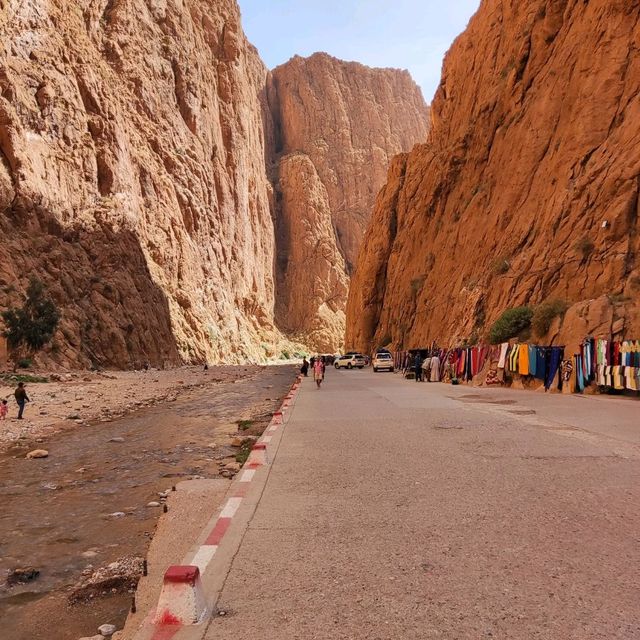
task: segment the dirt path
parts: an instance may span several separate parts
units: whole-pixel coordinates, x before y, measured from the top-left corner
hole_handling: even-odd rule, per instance
[[[271,414],[288,389],[295,374],[291,367],[224,367],[224,371],[210,370],[207,384],[181,392],[179,397],[113,421],[83,424],[38,444],[50,452],[49,459],[28,461],[23,456],[35,442],[29,437],[0,457],[0,498],[4,506],[0,514],[0,572],[31,564],[42,573],[33,583],[0,591],[0,616],[3,620],[3,631],[13,640],[44,638],[51,640],[76,640],[81,636],[93,635],[101,623],[123,624],[131,599],[127,593],[96,599],[89,604],[67,605],[68,590],[88,567],[101,567],[127,555],[144,556],[162,509],[146,505],[158,499],[158,493],[169,489],[180,479],[198,477],[215,478],[234,451],[229,447],[230,435],[238,430],[237,421],[257,419]],[[129,377],[123,374],[117,383],[131,386]],[[99,391],[106,396],[117,392],[110,386]],[[146,386],[140,380],[148,374],[138,374],[138,388]],[[47,431],[36,427],[41,438]]]

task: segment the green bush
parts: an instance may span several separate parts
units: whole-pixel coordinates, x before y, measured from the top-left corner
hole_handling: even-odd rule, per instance
[[[32,365],[32,360],[28,358],[22,358],[18,360],[16,364],[18,369],[19,368],[24,369],[29,369]]]
[[[46,291],[43,283],[35,278],[32,278],[29,284],[25,301],[21,308],[10,308],[2,312],[2,316],[5,326],[4,335],[7,339],[9,347],[14,350],[24,347],[33,353],[41,349],[52,339],[60,320],[60,313],[51,299],[46,296]]]
[[[531,323],[534,332],[536,336],[541,337],[546,336],[550,329],[553,321],[557,317],[563,317],[568,307],[567,301],[556,299],[547,301],[537,306],[534,311]]]
[[[530,329],[533,315],[533,310],[527,306],[515,308],[506,310],[491,327],[489,334],[489,339],[492,344],[498,344],[520,335]]]

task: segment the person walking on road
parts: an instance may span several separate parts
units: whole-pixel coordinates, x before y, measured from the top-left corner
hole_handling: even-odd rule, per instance
[[[314,379],[317,385],[317,387],[319,390],[324,379],[325,370],[325,366],[323,360],[319,357],[315,359],[313,368],[314,372]]]
[[[23,419],[23,413],[25,408],[26,402],[30,401],[27,395],[25,387],[23,382],[19,382],[17,387],[14,392],[15,397],[19,408],[17,419]]]
[[[306,358],[306,357],[307,356],[303,357],[303,362],[300,370],[304,377],[308,377],[309,363]]]

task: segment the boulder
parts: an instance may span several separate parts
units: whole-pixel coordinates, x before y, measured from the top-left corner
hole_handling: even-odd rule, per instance
[[[49,452],[47,450],[41,449],[37,449],[29,452],[26,456],[27,459],[39,459],[46,458],[49,456]]]

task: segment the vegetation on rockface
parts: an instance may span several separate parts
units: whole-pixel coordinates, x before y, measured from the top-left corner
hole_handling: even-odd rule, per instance
[[[412,293],[415,297],[423,288],[426,280],[426,274],[423,274],[418,277],[412,280],[410,285]]]
[[[491,262],[491,270],[494,275],[504,275],[509,271],[510,267],[510,261],[508,257],[500,257]]]
[[[498,344],[507,341],[511,338],[521,335],[530,330],[534,311],[528,306],[514,308],[505,310],[492,326],[489,332],[489,339],[492,344]]]
[[[535,335],[541,337],[547,335],[555,318],[564,316],[569,306],[567,302],[559,299],[553,299],[545,302],[534,308],[531,325]]]
[[[585,236],[579,239],[576,243],[574,247],[577,252],[581,254],[582,258],[585,260],[592,254],[595,249],[595,246],[591,239]]]
[[[5,328],[3,334],[7,339],[9,348],[19,356],[22,350],[32,354],[42,349],[53,337],[60,321],[60,313],[53,302],[46,294],[46,290],[42,282],[35,278],[32,278],[27,289],[26,296],[23,306],[18,308],[9,308],[1,313]],[[26,363],[28,359],[23,357],[17,364]]]

